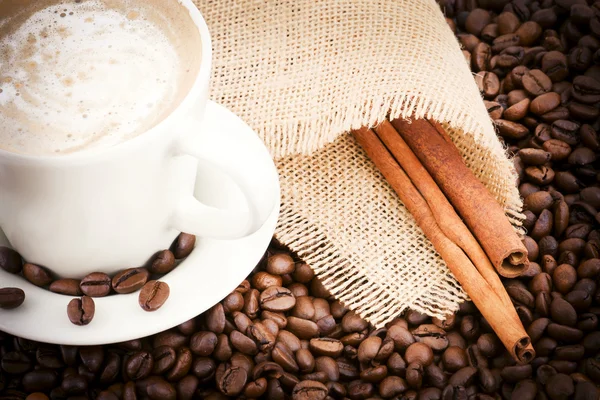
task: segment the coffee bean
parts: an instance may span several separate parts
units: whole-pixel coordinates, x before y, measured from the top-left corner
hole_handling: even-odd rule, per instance
[[[36,354],[36,360],[40,366],[45,367],[43,368],[58,369],[64,367],[64,364],[62,360],[61,355],[57,347],[46,346],[42,346],[37,349]]]
[[[154,348],[162,346],[169,346],[175,349],[177,349],[183,346],[186,346],[188,342],[188,338],[186,336],[174,331],[164,331],[154,336],[153,339],[152,345]],[[138,349],[132,349],[135,350],[140,350]]]
[[[50,283],[49,290],[55,293],[57,293],[72,296],[82,296],[83,294],[80,287],[80,281],[76,279],[58,279]]]
[[[277,286],[272,286],[264,290],[260,295],[260,300],[259,300],[261,308],[269,311],[278,312],[286,311],[292,309],[296,303],[296,299],[289,289]]]
[[[156,274],[166,274],[172,271],[176,266],[175,255],[169,250],[164,250],[157,253],[152,262],[148,268],[149,272]],[[181,258],[186,257],[179,254]],[[113,287],[114,285],[114,277],[113,279]]]
[[[266,269],[268,273],[275,275],[293,274],[295,268],[295,264],[293,258],[289,255],[285,253],[278,253],[269,257],[267,263]]]
[[[156,311],[165,303],[169,296],[170,292],[169,286],[164,282],[151,280],[147,282],[142,288],[138,297],[138,301],[143,310],[148,311]]]
[[[528,135],[529,131],[524,125],[514,122],[502,119],[498,119],[494,121],[498,130],[500,135],[508,139],[521,139]]]
[[[196,241],[196,237],[193,235],[185,233],[181,233],[176,239],[172,246],[171,250],[173,254],[176,259],[181,259],[189,256],[193,250],[195,246]]]
[[[434,358],[433,353],[431,348],[425,344],[417,342],[412,344],[406,349],[405,358],[406,362],[410,364],[413,363],[418,363],[423,366],[427,366],[432,363]]]
[[[548,325],[547,331],[549,336],[558,340],[568,343],[573,343],[578,341],[582,339],[583,335],[582,331],[576,328],[558,323],[552,323]]]
[[[325,385],[321,383],[316,381],[304,380],[297,384],[294,388],[292,394],[292,400],[322,400],[326,398],[328,393],[328,389]]]
[[[564,300],[560,298],[555,298],[552,302],[550,308],[550,312],[553,320],[560,324],[570,326],[574,326],[577,321],[577,315],[575,310],[571,304]]]
[[[244,294],[244,313],[250,318],[255,318],[259,310],[259,298],[260,294],[258,290],[254,289],[250,289],[247,293]]]
[[[382,343],[382,338],[375,336],[371,336],[366,339],[359,344],[358,351],[358,358],[360,362],[365,363],[370,361],[374,359],[377,355],[381,347]]]
[[[146,351],[140,351],[131,355],[127,360],[125,364],[125,370],[127,375],[130,379],[137,380],[143,379],[149,376],[152,371],[154,367],[154,360],[152,354]]]
[[[424,370],[422,365],[416,362],[409,364],[406,369],[406,381],[411,388],[417,389],[421,388],[423,381]]]
[[[582,143],[589,148],[597,152],[600,148],[600,140],[597,133],[591,126],[587,124],[583,124],[580,129],[580,134]]]
[[[282,286],[282,277],[278,275],[274,275],[264,271],[258,271],[252,278],[252,286],[258,290],[262,291],[272,286]]]
[[[523,46],[530,46],[538,40],[542,33],[542,28],[537,22],[533,21],[527,21],[522,24],[518,28],[515,33],[520,39],[519,43]]]
[[[442,362],[444,366],[445,370],[452,372],[458,371],[460,369],[468,365],[467,357],[466,352],[462,348],[455,346],[449,346],[444,352],[442,356]]]
[[[423,343],[430,347],[434,351],[441,351],[445,350],[448,346],[448,341],[446,337],[446,331],[432,324],[423,324],[416,329],[411,332],[416,341]]]
[[[33,366],[31,359],[25,354],[21,352],[14,351],[12,352],[8,352],[1,357],[0,364],[1,369],[7,373],[12,374],[19,375],[24,373],[30,370]]]
[[[177,396],[175,388],[169,383],[163,379],[158,377],[150,377],[148,383],[145,390],[148,397],[153,400],[175,400]]]
[[[243,390],[247,380],[247,374],[245,370],[239,367],[228,367],[224,364],[221,364],[217,369],[216,375],[217,387],[222,393],[228,396],[236,396]]]
[[[174,365],[166,375],[166,378],[168,381],[175,382],[179,381],[185,377],[191,369],[193,360],[192,358],[192,354],[189,348],[185,347],[177,349],[176,355],[176,359]],[[155,360],[153,358],[153,370]]]
[[[49,271],[44,268],[34,264],[25,263],[22,268],[23,275],[28,281],[37,286],[42,287],[49,285],[52,281],[52,276]]]
[[[593,78],[586,76],[581,75],[573,78],[573,88],[572,95],[575,100],[581,103],[588,104],[592,104],[600,101],[600,82]]]
[[[13,309],[19,307],[24,302],[25,298],[25,294],[22,289],[18,288],[4,287],[6,288],[0,288],[0,308],[5,309]]]
[[[112,280],[112,287],[114,291],[120,294],[132,293],[142,288],[148,280],[149,274],[148,270],[141,268],[132,268],[123,271],[114,276]]]
[[[95,272],[90,274],[89,274],[81,280],[80,284],[80,288],[83,293],[87,296],[92,297],[103,297],[109,294],[111,290],[111,280],[109,276],[103,273],[99,272]]]
[[[503,379],[509,382],[516,382],[531,377],[532,373],[532,367],[528,363],[524,365],[508,366],[502,369],[501,375]]]
[[[251,355],[255,355],[258,353],[258,349],[254,341],[247,336],[243,334],[236,330],[235,330],[230,333],[230,340],[233,347],[239,351],[245,354]]]
[[[73,299],[68,303],[67,310],[67,314],[69,319],[73,324],[81,326],[88,325],[92,320],[94,316],[95,312],[95,304],[92,298],[88,296],[82,296],[81,298],[77,298]]]
[[[10,273],[17,274],[21,272],[22,268],[22,260],[20,254],[15,251],[14,250],[4,246],[0,246],[0,268],[1,268]]]
[[[522,83],[524,88],[530,95],[534,96],[538,96],[551,91],[552,87],[552,82],[548,76],[541,70],[537,69],[533,69],[523,76]],[[518,41],[518,35],[517,38]]]
[[[192,335],[190,339],[190,347],[191,351],[195,354],[203,357],[210,356],[214,350],[217,344],[217,336],[215,333],[206,331],[201,331]]]
[[[322,355],[336,358],[340,356],[343,350],[343,345],[340,341],[336,339],[326,338],[315,338],[310,340],[310,350],[314,353],[318,355]],[[378,354],[376,352],[373,358]]]
[[[49,392],[52,388],[56,386],[58,382],[58,375],[55,370],[45,369],[38,369],[25,373],[23,376],[21,382],[25,391],[29,393],[36,392]]]
[[[546,383],[545,387],[546,391],[551,399],[566,399],[574,393],[574,385],[572,379],[567,375],[560,373],[554,376]]]
[[[61,384],[61,387],[67,395],[82,395],[87,391],[88,387],[88,381],[82,376],[78,374],[74,374],[64,377],[64,378]]]

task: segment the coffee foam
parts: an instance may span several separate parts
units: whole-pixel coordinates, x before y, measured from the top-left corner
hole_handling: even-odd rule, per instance
[[[151,2],[141,0],[137,1],[94,0],[78,2],[41,1],[46,7],[40,7],[38,0],[33,11],[17,13],[12,19],[0,20],[0,148],[13,152],[37,155],[58,155],[92,148],[112,146],[142,133],[164,119],[181,101],[186,94],[199,65],[199,52],[191,59],[182,52],[185,44],[177,41],[178,18],[170,18],[151,8]],[[188,25],[192,22],[188,14]]]

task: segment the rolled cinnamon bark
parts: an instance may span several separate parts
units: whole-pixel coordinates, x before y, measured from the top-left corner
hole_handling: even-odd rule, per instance
[[[482,276],[460,246],[453,242],[443,231],[438,224],[438,220],[444,220],[435,217],[430,205],[405,172],[374,132],[369,129],[363,128],[354,132],[355,138],[397,194],[416,221],[448,266],[502,342],[516,360],[521,363],[530,362],[535,356],[535,352],[527,335],[520,321],[516,318],[506,302]],[[449,208],[444,208],[442,212],[449,212]]]
[[[488,190],[474,175],[465,164],[461,156],[445,130],[436,122],[421,119],[408,121],[394,120],[392,124],[400,134],[438,185],[479,242],[500,275],[509,278],[517,277],[522,273],[529,263],[526,249],[505,215],[504,211]]]

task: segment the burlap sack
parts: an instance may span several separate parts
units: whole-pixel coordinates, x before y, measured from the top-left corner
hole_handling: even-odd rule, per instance
[[[517,229],[520,225],[522,204],[515,186],[515,171],[497,138],[467,63],[437,4],[430,0],[196,0],[212,32],[214,55],[212,99],[228,107],[249,123],[260,135],[277,161],[282,187],[282,211],[276,236],[310,264],[329,290],[345,303],[376,325],[384,324],[408,307],[440,318],[456,310],[466,295],[393,192],[347,132],[365,125],[373,126],[387,117],[429,117],[444,123],[471,170],[494,194]]]

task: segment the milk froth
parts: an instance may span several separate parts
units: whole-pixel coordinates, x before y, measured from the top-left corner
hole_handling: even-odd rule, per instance
[[[29,6],[15,7],[7,17],[0,17],[0,148],[12,152],[36,155],[60,155],[88,149],[115,145],[146,131],[164,119],[181,101],[187,92],[199,66],[199,48],[190,56],[189,40],[199,42],[198,32],[176,32],[183,26],[190,26],[191,19],[185,10],[179,10],[180,15],[153,6],[164,2],[184,8],[175,2],[162,0],[156,2],[124,0],[53,1],[35,0]]]

